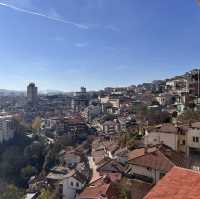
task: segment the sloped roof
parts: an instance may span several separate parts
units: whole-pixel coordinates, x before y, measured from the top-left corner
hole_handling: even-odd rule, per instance
[[[141,149],[136,149],[128,153],[128,160],[132,160],[138,157],[144,156],[145,152],[145,148],[139,148]]]
[[[106,195],[107,192],[110,186],[110,183],[104,183],[104,181],[103,177],[99,179],[92,183],[87,187],[85,189],[80,195],[78,198],[80,199],[83,198],[90,198],[99,199],[102,195]]]
[[[160,145],[162,146],[158,146],[157,149],[148,150],[147,148],[146,152],[144,148],[139,150],[135,149],[137,150],[135,154],[133,152],[132,158],[129,158],[129,164],[140,165],[138,166],[148,167],[153,169],[160,170],[166,172],[170,171],[170,169],[174,166],[178,166],[182,167],[187,168],[189,164],[189,160],[183,155],[182,154],[175,151],[165,145]]]
[[[98,171],[109,172],[117,172],[122,173],[124,171],[124,167],[119,163],[115,160],[110,160],[112,159],[108,160],[102,164],[97,168]]]
[[[196,123],[192,123],[191,126],[193,128],[200,128],[200,122],[194,122]]]
[[[171,162],[173,162],[174,165],[177,166],[185,168],[189,168],[188,167],[190,163],[190,159],[186,157],[183,153],[179,153],[173,150],[169,147],[165,145],[161,145],[159,148],[159,151],[165,155]]]
[[[126,148],[121,148],[117,150],[114,154],[114,155],[122,157],[127,157],[128,155],[128,149]]]
[[[200,173],[191,170],[185,169],[178,167],[174,167],[165,177],[161,179],[158,183],[147,195],[144,199],[194,199],[199,199],[200,197]]]
[[[168,172],[174,165],[171,161],[164,156],[160,151],[156,151],[152,153],[148,153],[140,157],[138,157],[134,159],[129,161],[130,164],[138,165],[141,166],[154,169],[159,170],[166,172]]]
[[[166,123],[168,124],[164,124],[160,127],[159,131],[162,132],[168,133],[172,133],[176,134],[178,131],[178,130],[173,124],[169,123],[170,124]]]
[[[87,180],[86,176],[81,173],[77,171],[76,171],[73,176],[74,178],[83,184],[84,184],[88,181]]]

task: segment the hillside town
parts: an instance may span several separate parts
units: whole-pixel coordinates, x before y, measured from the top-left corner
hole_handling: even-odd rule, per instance
[[[6,171],[11,177],[7,182],[19,188],[21,197],[27,199],[143,199],[158,199],[163,198],[170,199],[174,195],[178,198],[198,198],[200,182],[200,69],[195,69],[182,75],[163,80],[158,80],[148,83],[126,87],[107,88],[99,91],[88,91],[82,86],[79,92],[71,93],[57,93],[41,94],[34,83],[30,83],[27,88],[27,92],[5,94],[3,91],[0,95],[0,148],[1,152],[0,159],[0,178],[5,179],[9,176],[3,176]],[[12,156],[10,151],[5,152],[8,148],[16,155],[4,164],[4,157]],[[16,150],[8,147],[21,147],[18,154]],[[18,175],[20,170],[20,175],[14,179],[11,175]],[[12,169],[17,168],[14,174]],[[14,168],[10,168],[12,163]]]

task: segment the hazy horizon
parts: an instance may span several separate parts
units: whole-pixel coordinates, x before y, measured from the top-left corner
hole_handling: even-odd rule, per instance
[[[15,89],[11,89],[3,88],[0,87],[0,90],[14,91],[19,92],[26,92],[26,91],[28,84],[33,83],[38,87],[38,88],[39,93],[40,92],[47,92],[45,91],[52,92],[65,92],[67,93],[79,91],[82,86],[84,86],[85,88],[85,85],[80,85],[80,87],[74,90],[62,90],[58,88],[56,89],[47,88],[45,89],[39,87],[37,83],[33,81],[28,81],[26,85],[23,86],[25,86],[24,89],[19,90]],[[171,76],[165,77],[158,79],[158,78],[148,82],[147,81],[141,82],[137,84],[131,83],[133,84],[123,85],[112,85],[114,86],[107,85],[104,87],[97,89],[91,89],[86,87],[86,88],[88,92],[89,91],[95,91],[102,90],[107,87],[126,87],[134,85],[137,86],[144,83],[152,83],[152,81],[157,80],[165,80],[169,78],[170,79],[177,76],[181,76],[190,71],[194,69],[198,69],[194,67],[192,68],[188,71],[186,71],[181,74],[175,74]]]
[[[200,8],[195,0],[187,1],[175,0],[162,1],[128,0],[124,1],[120,0],[88,0],[76,1],[72,0],[50,1],[18,0],[0,0],[0,23],[2,28],[0,30],[0,65],[1,73],[0,84],[2,89],[15,90],[26,90],[26,87],[29,82],[35,82],[40,90],[51,90],[72,91],[79,90],[80,86],[85,86],[89,90],[98,90],[108,86],[125,86],[147,82],[157,79],[163,79],[182,74],[194,68],[197,68],[200,62],[199,52],[200,48],[199,42],[200,28],[199,24],[200,18]]]

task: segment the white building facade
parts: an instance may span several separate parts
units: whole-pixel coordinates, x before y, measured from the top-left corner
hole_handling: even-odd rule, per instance
[[[4,115],[0,116],[0,143],[2,143],[9,140],[13,138],[15,134],[15,126],[14,117],[11,115]]]

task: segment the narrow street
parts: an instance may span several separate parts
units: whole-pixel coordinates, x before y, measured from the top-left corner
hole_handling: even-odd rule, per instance
[[[100,178],[99,172],[97,172],[96,168],[97,170],[97,168],[94,161],[93,162],[93,158],[90,156],[88,156],[89,165],[91,170],[92,170],[92,174],[91,181],[89,182],[94,182],[96,180]]]

